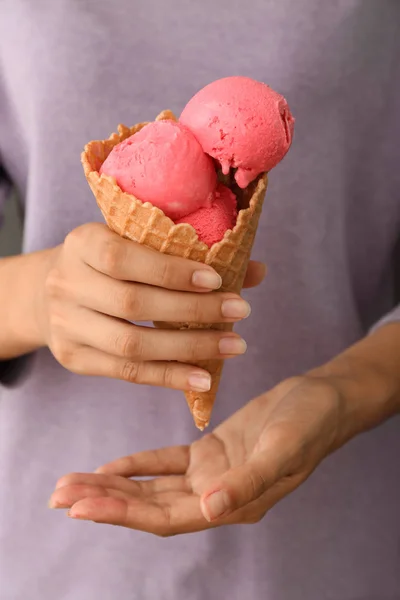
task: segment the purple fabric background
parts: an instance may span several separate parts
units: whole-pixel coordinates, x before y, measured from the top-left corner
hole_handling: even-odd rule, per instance
[[[120,121],[129,124],[154,117],[163,107],[179,112],[193,93],[212,79],[238,73],[266,81],[287,97],[297,121],[294,144],[286,160],[273,172],[253,256],[269,263],[269,278],[259,289],[245,293],[253,307],[252,317],[239,328],[250,346],[247,355],[227,365],[213,419],[213,425],[281,379],[320,364],[356,340],[395,305],[393,250],[400,231],[399,106],[400,3],[396,1],[340,0],[329,2],[276,0],[188,2],[184,0],[161,1],[3,0],[0,4],[0,149],[3,165],[19,189],[25,212],[24,251],[57,245],[74,226],[101,217],[83,175],[78,156],[87,140],[108,136]],[[179,393],[75,376],[60,368],[47,350],[41,350],[25,365],[15,383],[0,389],[0,600],[150,600],[266,599],[271,600],[398,600],[400,596],[400,480],[399,476],[400,428],[399,418],[355,440],[327,460],[306,483],[255,526],[243,526],[165,540],[123,529],[73,522],[45,506],[57,477],[71,470],[89,470],[114,457],[153,446],[189,442],[198,435]],[[399,308],[389,318],[400,319]]]

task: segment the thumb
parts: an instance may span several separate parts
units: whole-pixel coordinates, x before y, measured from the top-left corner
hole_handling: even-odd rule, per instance
[[[241,466],[231,469],[218,481],[214,485],[212,489],[207,491],[201,496],[200,503],[203,516],[210,522],[222,517],[226,517],[231,513],[243,507],[257,499],[269,489],[279,479],[278,474],[270,473],[268,467],[268,459],[263,452],[255,458],[251,459]]]
[[[255,287],[262,283],[265,277],[267,271],[267,267],[264,263],[257,261],[250,261],[247,270],[245,278],[243,285],[244,288],[250,288]]]

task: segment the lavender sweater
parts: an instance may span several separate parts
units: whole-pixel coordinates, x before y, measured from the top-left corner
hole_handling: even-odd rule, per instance
[[[324,362],[363,335],[380,319],[400,320],[395,294],[395,247],[400,233],[400,177],[399,154],[400,116],[400,2],[392,0],[255,0],[251,1],[125,0],[0,0],[0,155],[3,191],[11,180],[17,188],[24,213],[24,252],[57,245],[73,227],[101,217],[83,175],[78,155],[88,139],[107,137],[120,121],[129,124],[152,118],[164,107],[179,112],[193,92],[215,78],[239,73],[268,82],[287,97],[297,121],[295,140],[287,159],[273,171],[253,257],[269,262],[269,278],[260,288],[246,294],[253,306],[253,316],[239,328],[249,345],[248,354],[227,364],[213,419],[213,425],[282,379]],[[0,385],[0,600],[32,600],[398,600],[400,596],[400,422],[398,418],[358,438],[329,458],[301,488],[283,501],[255,526],[237,526],[169,539],[160,539],[125,529],[68,520],[62,513],[48,510],[46,504],[57,477],[72,470],[86,471],[120,455],[156,446],[191,442],[197,435],[182,397],[174,392],[73,375],[58,365],[47,350],[40,350],[14,372],[14,379]]]

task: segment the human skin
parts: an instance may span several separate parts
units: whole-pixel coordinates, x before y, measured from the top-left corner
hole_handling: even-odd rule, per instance
[[[73,473],[60,478],[48,504],[53,508],[69,508],[69,517],[122,526],[162,536],[168,536],[199,531],[228,524],[248,524],[260,521],[274,505],[304,482],[327,456],[357,435],[374,427],[400,412],[400,323],[393,323],[380,328],[326,364],[300,376],[288,379],[250,402],[214,430],[189,446],[179,446],[150,450],[121,458],[101,467],[94,473]],[[152,478],[147,480],[134,479],[143,476]]]
[[[185,390],[207,391],[210,386],[210,374],[189,364],[202,359],[232,357],[244,353],[247,345],[237,334],[218,331],[167,331],[136,325],[142,321],[237,322],[249,315],[250,306],[236,294],[215,292],[221,285],[221,279],[211,267],[192,261],[162,254],[120,237],[103,224],[90,223],[81,226],[71,232],[60,246],[40,252],[0,260],[0,360],[15,358],[47,345],[61,365],[75,373],[116,378],[136,383],[156,385]],[[257,285],[262,279],[266,270],[262,264],[252,262],[247,275],[247,286]]]

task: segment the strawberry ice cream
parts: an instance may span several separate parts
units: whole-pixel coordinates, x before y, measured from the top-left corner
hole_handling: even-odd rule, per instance
[[[201,208],[210,208],[213,202],[217,179],[212,159],[204,153],[194,135],[182,124],[169,120],[163,120],[150,123],[134,135],[115,146],[101,167],[100,173],[114,177],[120,188],[125,192],[133,195],[143,202],[149,202],[160,209],[169,217],[174,220],[178,219]]]
[[[228,77],[211,83],[196,94],[185,107],[179,121],[164,119],[150,123],[114,147],[102,165],[99,173],[113,177],[122,191],[131,194],[143,203],[148,202],[160,209],[177,224],[187,223],[193,226],[200,240],[210,247],[222,239],[226,231],[235,227],[238,209],[236,196],[229,188],[217,183],[217,171],[220,166],[224,175],[234,174],[236,182],[240,188],[245,188],[260,174],[271,170],[285,155],[291,144],[294,127],[294,120],[285,99],[265,84],[245,77]]]
[[[210,247],[221,240],[228,229],[233,229],[236,222],[237,214],[237,202],[235,194],[226,186],[219,184],[217,188],[214,201],[211,207],[207,208],[201,208],[185,217],[175,222],[178,223],[187,223],[193,226],[197,233],[200,240]]]
[[[282,160],[291,145],[294,127],[294,121],[285,98],[273,90],[265,84],[246,77],[228,77],[211,83],[198,92],[188,103],[181,114],[180,121],[190,129],[199,141],[204,151],[219,162],[224,174],[228,174],[230,168],[236,169],[235,178],[238,185],[243,189],[259,174],[270,170]]]

